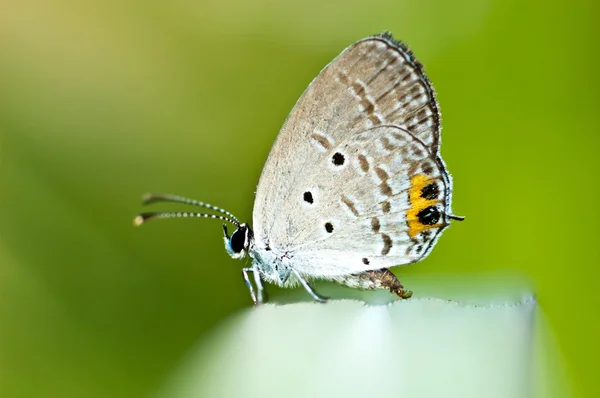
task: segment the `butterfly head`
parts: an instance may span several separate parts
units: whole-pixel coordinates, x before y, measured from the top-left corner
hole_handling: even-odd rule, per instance
[[[228,234],[227,225],[223,224],[225,248],[227,252],[232,258],[237,259],[243,258],[248,252],[253,235],[252,231],[246,223],[238,225],[231,235]]]

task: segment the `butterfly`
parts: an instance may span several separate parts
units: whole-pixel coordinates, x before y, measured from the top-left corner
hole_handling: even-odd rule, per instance
[[[232,258],[251,257],[251,266],[241,270],[254,304],[265,302],[264,281],[284,287],[302,285],[317,302],[327,300],[313,290],[310,280],[321,279],[360,289],[386,289],[404,299],[413,295],[388,268],[413,263],[426,258],[451,220],[464,220],[451,212],[452,180],[440,155],[440,111],[434,90],[421,65],[405,45],[385,32],[358,41],[347,48],[321,71],[304,92],[286,120],[271,150],[258,182],[253,211],[253,228],[241,222],[231,213],[213,205],[174,195],[148,194],[143,203],[174,202],[209,208],[215,213],[167,212],[142,213],[135,218],[135,224],[139,225],[153,218],[199,217],[220,219],[236,227],[232,233],[223,225],[225,249]]]

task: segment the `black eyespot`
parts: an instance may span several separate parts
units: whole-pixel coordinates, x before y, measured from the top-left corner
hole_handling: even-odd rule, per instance
[[[368,265],[370,264],[370,260],[369,262],[368,258],[363,258],[362,260],[363,264]]]
[[[229,240],[232,251],[236,253],[240,253],[244,249],[246,238],[246,228],[237,228],[232,234]]]
[[[423,198],[429,200],[437,199],[439,195],[439,189],[437,184],[435,183],[431,183],[423,188],[421,192],[421,198]]]
[[[333,229],[333,225],[329,222],[328,222],[326,223],[325,224],[325,228],[328,233],[332,233],[334,228]]]
[[[308,192],[304,192],[303,197],[304,201],[311,204],[314,202],[312,194],[310,191],[306,191]]]
[[[432,225],[438,222],[440,217],[440,213],[436,206],[431,206],[421,210],[417,215],[418,219],[421,224],[428,225]]]
[[[333,155],[332,160],[332,161],[336,166],[340,166],[344,164],[345,159],[344,155],[338,152],[337,152]]]

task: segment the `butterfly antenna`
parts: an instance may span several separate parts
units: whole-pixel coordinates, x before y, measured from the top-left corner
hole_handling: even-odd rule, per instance
[[[142,213],[136,216],[133,222],[135,226],[139,226],[148,221],[154,219],[181,218],[206,218],[219,219],[230,223],[238,227],[241,225],[238,221],[228,217],[220,215],[202,213],[190,212],[149,212],[147,213]]]
[[[458,216],[450,214],[448,214],[448,217],[453,220],[460,221],[466,220],[464,216]]]
[[[195,206],[207,208],[218,212],[236,221],[235,224],[239,225],[240,223],[238,219],[231,213],[219,207],[210,204],[195,200],[175,195],[165,194],[161,194],[149,193],[143,196],[143,205],[146,205],[159,202],[163,202],[180,203]]]

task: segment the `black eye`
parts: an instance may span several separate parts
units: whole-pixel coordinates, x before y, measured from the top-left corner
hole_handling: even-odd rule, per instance
[[[428,225],[432,225],[438,222],[440,217],[440,213],[437,207],[431,206],[420,211],[417,215],[418,219],[421,224]]]
[[[229,240],[232,251],[236,253],[240,253],[245,248],[246,236],[246,228],[242,228],[240,227],[233,232]]]

